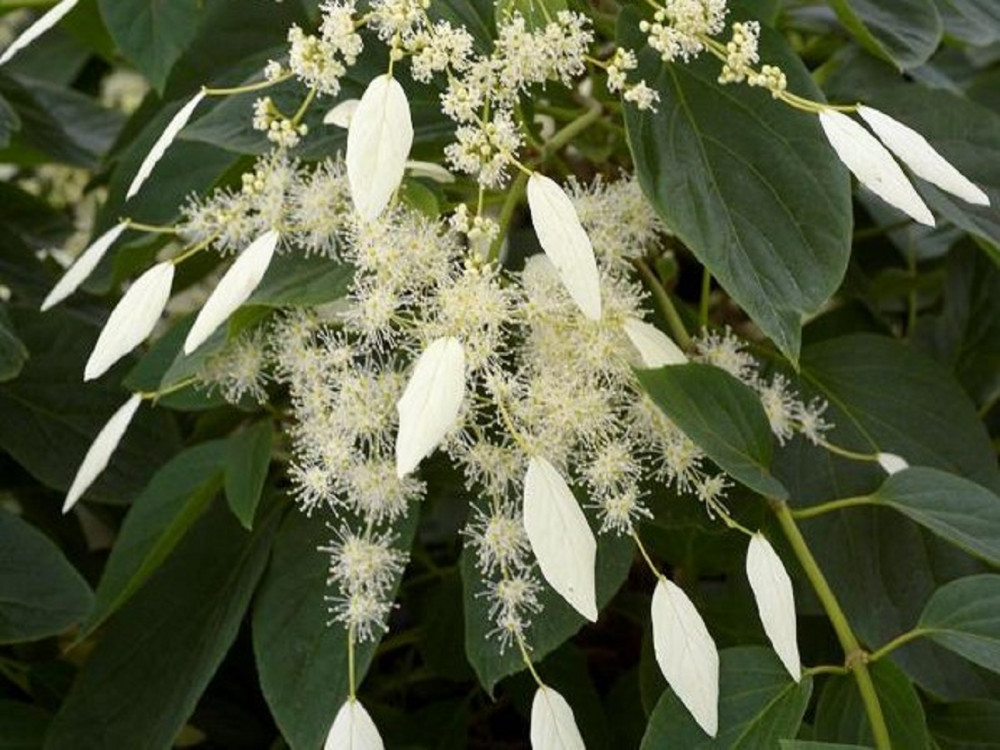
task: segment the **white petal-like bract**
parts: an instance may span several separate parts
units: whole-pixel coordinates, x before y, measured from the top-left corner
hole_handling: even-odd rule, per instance
[[[530,736],[532,750],[585,750],[585,746],[575,721],[572,709],[560,693],[547,686],[540,686],[536,691],[532,704]]]
[[[990,202],[986,193],[962,174],[950,163],[918,132],[880,111],[863,105],[858,107],[858,113],[886,146],[891,151],[918,176],[946,191],[972,204],[987,206]]]
[[[405,164],[405,168],[412,175],[418,177],[424,177],[442,184],[449,184],[455,182],[455,177],[449,170],[438,164],[431,162],[415,160],[408,160]]]
[[[151,174],[154,168],[182,129],[186,126],[198,105],[206,95],[204,87],[196,94],[176,113],[155,143],[141,164],[127,191],[126,201],[132,198],[139,190]]]
[[[801,667],[797,641],[797,623],[792,583],[780,558],[765,537],[758,532],[751,537],[746,558],[746,571],[765,632],[783,665],[797,683],[801,678]]]
[[[62,512],[66,513],[73,507],[105,468],[129,425],[142,400],[137,393],[118,409],[97,435],[87,452],[74,478],[63,505]]]
[[[128,227],[128,222],[121,222],[103,234],[84,250],[49,293],[41,305],[41,311],[46,311],[72,294],[91,274],[108,250]]]
[[[863,127],[848,116],[834,110],[824,110],[818,117],[828,140],[840,159],[857,178],[864,185],[889,204],[904,212],[920,223],[930,226],[936,225],[933,216],[899,165],[885,147]]]
[[[639,354],[644,366],[648,368],[657,368],[669,365],[684,364],[688,362],[688,358],[668,336],[655,326],[635,318],[628,317],[625,321],[623,326],[627,336]]]
[[[380,75],[369,84],[350,121],[345,158],[350,191],[355,207],[363,219],[371,222],[384,210],[401,182],[413,139],[413,130],[409,105],[404,90],[397,80],[387,75]]]
[[[327,112],[323,119],[323,124],[330,124],[347,130],[360,101],[356,99],[347,99],[340,102]]]
[[[596,540],[584,514],[572,492],[560,474],[545,458],[531,457],[524,481],[524,501],[523,514],[526,533],[544,578],[575,610],[590,621],[596,621],[598,616],[596,600]]]
[[[877,454],[877,460],[882,469],[888,474],[891,475],[909,468],[908,462],[903,458],[895,454],[882,452]]]
[[[280,238],[279,232],[270,230],[255,239],[240,255],[218,283],[199,313],[184,342],[184,353],[188,355],[198,348],[236,310],[247,300],[260,283],[268,268]]]
[[[62,0],[50,9],[31,25],[0,54],[0,65],[4,64],[46,32],[52,28],[78,4],[79,0]]]
[[[85,366],[84,380],[89,381],[102,375],[114,364],[143,341],[151,334],[169,299],[174,273],[174,265],[169,262],[162,262],[148,269],[132,284],[112,311]]]
[[[652,600],[653,645],[657,662],[669,685],[703,730],[713,738],[718,730],[719,662],[716,646],[697,610],[683,591],[669,580],[661,578],[656,587]]]
[[[414,470],[423,458],[432,453],[455,424],[465,396],[465,352],[460,342],[455,337],[445,337],[434,340],[417,360],[404,392],[397,403],[399,426],[395,447],[397,476],[402,477]]]
[[[552,180],[535,172],[528,180],[527,195],[533,225],[541,247],[552,262],[566,290],[586,317],[592,320],[599,320],[601,316],[601,302],[600,279],[591,242],[581,223],[571,200],[562,188]]]
[[[365,709],[357,700],[349,698],[341,707],[338,712],[329,732],[324,745],[324,750],[384,750],[383,742],[374,723]]]

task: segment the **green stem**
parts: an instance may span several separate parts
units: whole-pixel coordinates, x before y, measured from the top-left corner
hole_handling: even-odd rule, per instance
[[[846,657],[845,664],[854,674],[869,721],[877,750],[891,750],[891,744],[883,712],[870,674],[867,667],[867,655],[862,649],[847,620],[846,616],[800,531],[786,502],[772,500],[772,505],[782,529],[805,572],[832,624]]]
[[[503,241],[507,234],[512,217],[516,207],[523,197],[527,186],[528,175],[523,172],[519,172],[506,197],[501,209],[498,220],[499,230],[491,245],[489,253],[489,261],[494,262],[498,261]]]
[[[869,661],[877,661],[902,646],[916,639],[927,635],[930,631],[919,628],[915,628],[911,630],[903,633],[890,641],[874,652],[869,657]]]
[[[644,281],[649,287],[658,306],[665,317],[673,335],[682,349],[689,351],[692,347],[692,341],[677,310],[664,287],[645,261],[637,258],[634,263]]]
[[[348,629],[348,663],[349,697],[352,702],[356,699],[356,684],[355,667],[354,628],[352,624]]]
[[[808,519],[816,517],[845,508],[854,507],[872,504],[875,502],[871,496],[857,496],[832,501],[800,509],[790,511],[792,516],[798,520]]]
[[[710,296],[711,288],[711,273],[706,266],[703,271],[699,310],[699,327],[703,330],[707,329],[708,325]]]
[[[569,123],[557,132],[546,143],[543,150],[543,157],[562,148],[570,143],[576,136],[598,120],[604,110],[599,103],[594,103],[587,111]]]

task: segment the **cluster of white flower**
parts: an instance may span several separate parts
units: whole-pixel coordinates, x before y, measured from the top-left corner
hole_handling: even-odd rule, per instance
[[[306,34],[297,24],[291,27],[288,34],[289,50],[288,67],[295,76],[309,87],[320,93],[335,96],[340,92],[341,80],[349,68],[355,64],[363,48],[362,38],[357,32],[354,20],[355,8],[353,2],[339,2],[335,0],[321,5],[323,18],[318,35]],[[277,75],[277,71],[272,70],[272,76]]]
[[[668,0],[655,9],[652,23],[645,20],[640,23],[640,30],[647,35],[648,45],[659,52],[663,61],[681,60],[686,61],[698,56],[705,48],[708,39],[721,33],[725,27],[725,18],[728,11],[727,0]]]

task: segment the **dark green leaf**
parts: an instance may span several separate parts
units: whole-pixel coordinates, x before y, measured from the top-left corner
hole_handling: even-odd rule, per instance
[[[37,250],[44,250],[60,246],[75,228],[65,213],[58,211],[41,199],[9,183],[0,183],[0,230],[5,235],[17,235],[27,246]]]
[[[86,385],[82,379],[83,365],[98,334],[97,327],[84,321],[70,310],[55,309],[41,315],[33,311],[10,309],[11,318],[31,355],[17,379],[0,385],[0,446],[44,484],[63,492],[68,488],[91,442],[108,419],[129,397],[117,384],[114,377],[105,377]],[[178,449],[180,442],[176,425],[171,416],[161,410],[142,408],[137,414],[108,466],[88,493],[90,499],[124,504],[143,488],[157,467]]]
[[[86,582],[67,561],[60,550],[44,535],[12,513],[0,509],[0,644],[34,640],[57,634],[83,619],[93,603],[93,596]]]
[[[928,711],[929,728],[937,745],[941,750],[997,750],[1000,746],[1000,702],[990,701],[968,701],[929,706]]]
[[[668,747],[696,750],[703,748],[755,749],[775,746],[780,739],[796,736],[812,691],[812,679],[806,675],[799,683],[794,683],[771,649],[756,647],[741,647],[720,651],[719,731],[715,738],[708,737],[669,687],[664,692],[652,714],[642,744],[642,750],[657,750]]]
[[[274,511],[251,535],[244,531],[226,508],[218,504],[200,520],[171,557],[113,619],[79,675],[53,723],[45,747],[54,750],[71,747],[77,750],[159,750],[171,747],[205,687],[234,640],[253,591],[265,567],[279,514]]]
[[[810,741],[806,740],[783,740],[779,741],[781,750],[870,750],[870,746],[864,746],[849,744]]]
[[[109,32],[120,50],[149,80],[158,91],[162,92],[171,69],[197,34],[199,24],[202,19],[202,2],[198,0],[100,0],[100,7]]]
[[[904,673],[892,663],[884,660],[870,664],[869,669],[879,700],[893,747],[920,750],[931,747],[923,709],[913,685]],[[854,675],[831,677],[824,686],[818,702],[814,724],[816,739],[852,743],[872,746],[874,740]]]
[[[8,700],[0,700],[0,750],[38,750],[42,747],[52,716],[43,709],[30,704]]]
[[[757,395],[749,388],[720,368],[708,364],[692,363],[653,370],[637,370],[638,379],[653,401],[714,461],[733,478],[761,494],[779,498],[787,497],[786,489],[769,473],[773,450],[773,438],[768,419]]]
[[[929,468],[912,467],[889,477],[871,497],[872,501],[889,505],[936,534],[967,551],[995,565],[1000,565],[1000,497],[979,485],[957,476]]]
[[[895,0],[891,3],[881,3],[876,0],[831,0],[831,4],[842,22],[866,49],[905,70],[921,65],[934,53],[941,39],[943,30],[941,20],[932,0]]]
[[[934,593],[920,618],[918,628],[927,632],[928,637],[948,649],[979,665],[996,672],[1000,672],[1000,575],[985,574],[960,579],[947,584]]]
[[[212,441],[184,450],[163,466],[133,503],[113,547],[96,592],[96,604],[83,628],[85,634],[91,632],[135,594],[171,553],[192,526],[205,511],[221,487],[229,446],[225,441]]]
[[[465,652],[484,689],[491,694],[498,681],[525,668],[516,644],[508,647],[501,653],[500,642],[493,631],[496,625],[489,614],[489,599],[481,594],[485,589],[482,577],[476,569],[474,552],[466,545],[459,560],[464,592],[465,632]],[[542,592],[538,597],[543,613],[533,618],[524,638],[531,647],[532,660],[541,660],[575,634],[585,623],[585,619],[547,585],[543,584]],[[633,542],[626,537],[605,534],[598,537],[596,568],[596,589],[598,610],[602,609],[618,591],[625,579],[634,555]]]
[[[629,142],[643,191],[670,228],[790,359],[798,360],[802,316],[819,308],[836,290],[844,274],[850,249],[852,218],[848,174],[827,145],[815,118],[774,102],[768,93],[741,85],[719,85],[719,62],[707,54],[692,63],[663,64],[638,31],[636,12],[627,8],[621,15],[619,35],[624,46],[643,50],[637,75],[661,93],[657,113],[642,113],[627,104],[624,110]],[[788,76],[790,89],[801,95],[822,99],[803,65],[776,33],[764,28],[761,39],[761,57],[782,67]]]
[[[245,528],[249,529],[252,527],[256,509],[261,498],[271,459],[273,425],[269,420],[265,420],[237,434],[229,440],[225,472],[225,493],[230,507]]]
[[[21,125],[21,121],[15,110],[4,97],[0,94],[0,149],[6,148],[9,145],[12,135],[20,129]]]
[[[951,35],[975,45],[986,45],[1000,38],[1000,6],[990,0],[936,0],[938,9],[942,18],[946,32]]]
[[[29,356],[28,351],[24,344],[17,336],[10,321],[5,309],[0,306],[0,382],[11,380],[20,373]]]
[[[259,286],[246,303],[273,307],[292,306],[310,306],[338,300],[345,296],[354,273],[354,268],[325,257],[316,255],[305,258],[297,253],[287,253],[274,258]]]
[[[324,596],[336,596],[336,589],[327,586],[329,557],[318,549],[330,541],[331,533],[318,513],[310,517],[293,510],[284,521],[275,544],[274,555],[256,601],[253,616],[253,642],[262,689],[276,721],[293,750],[320,748],[338,710],[348,695],[347,631],[340,623],[331,623]],[[407,516],[396,524],[397,548],[408,551],[416,530],[418,512],[412,507]],[[356,679],[362,680],[378,644],[377,640],[358,644],[356,648]]]

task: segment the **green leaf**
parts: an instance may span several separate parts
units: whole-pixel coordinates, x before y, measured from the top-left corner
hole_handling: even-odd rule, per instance
[[[934,593],[923,612],[917,627],[927,632],[927,636],[946,648],[979,665],[996,672],[1000,672],[1000,575],[985,574],[960,579],[947,584]]]
[[[921,750],[931,746],[923,709],[918,696],[908,677],[890,661],[881,660],[868,666],[883,713],[893,747]],[[815,739],[853,743],[860,745],[874,745],[874,740],[854,675],[841,676],[837,675],[829,678],[821,692],[814,721]]]
[[[850,744],[811,741],[803,740],[786,740],[784,739],[779,742],[781,750],[870,750],[870,746],[865,746]]]
[[[831,0],[831,4],[841,21],[866,49],[905,70],[916,67],[926,62],[936,49],[941,40],[943,29],[941,20],[932,0],[896,0],[892,3],[881,3],[876,0]]]
[[[41,315],[34,311],[10,309],[11,319],[31,355],[19,377],[0,386],[0,446],[45,485],[64,492],[68,488],[84,455],[100,429],[128,397],[112,375],[84,385],[82,378],[83,365],[98,334],[97,327],[69,309],[55,309]],[[163,411],[144,408],[137,414],[108,466],[88,493],[87,498],[122,504],[141,490],[159,465],[179,449],[180,441],[176,425],[171,415]]]
[[[173,66],[196,36],[203,14],[200,0],[100,0],[100,8],[108,30],[120,50],[150,82],[156,90],[162,93],[168,76]]]
[[[272,438],[273,426],[270,420],[265,420],[237,434],[228,441],[228,447],[225,472],[225,492],[230,508],[240,521],[243,526],[249,530],[252,526],[257,506],[262,496],[271,460]]]
[[[182,451],[160,469],[133,503],[118,534],[97,589],[95,605],[83,628],[82,638],[92,632],[139,590],[177,546],[191,527],[203,514],[221,487],[223,474],[229,452],[229,444],[225,441],[210,441]]]
[[[31,704],[10,700],[0,700],[0,726],[4,730],[0,734],[0,750],[37,750],[42,747],[52,716],[43,709]]]
[[[70,747],[80,750],[119,750],[123,748],[169,749],[235,638],[252,594],[265,567],[279,514],[273,511],[251,535],[244,531],[226,508],[217,504],[191,531],[172,556],[112,620],[78,676],[53,723],[45,747],[51,750]]]
[[[4,307],[0,307],[0,382],[8,381],[16,377],[21,371],[29,356],[29,352],[22,341],[18,338]]]
[[[928,709],[928,718],[931,733],[940,750],[997,750],[1000,746],[1000,702],[983,700],[931,705]]]
[[[0,149],[6,148],[9,145],[12,135],[20,129],[21,125],[21,120],[17,113],[7,100],[0,94]]]
[[[849,175],[826,143],[816,118],[773,101],[767,92],[742,85],[718,84],[719,62],[707,54],[690,63],[663,64],[638,30],[637,12],[626,8],[619,23],[619,38],[624,47],[642,50],[636,78],[644,78],[662,97],[656,113],[640,112],[627,103],[624,109],[629,143],[642,189],[667,225],[751,317],[791,360],[798,360],[802,316],[816,311],[836,290],[844,274],[850,251],[852,219]],[[764,27],[761,38],[761,57],[786,71],[790,89],[801,95],[823,99],[801,62],[776,33]]]
[[[491,694],[495,686],[503,677],[522,671],[525,667],[516,645],[508,647],[501,654],[500,642],[493,632],[495,623],[489,612],[490,604],[487,597],[481,595],[485,588],[482,577],[475,567],[475,553],[467,544],[463,549],[459,563],[464,592],[465,632],[465,652],[484,689]],[[542,589],[538,599],[543,611],[534,617],[525,635],[533,661],[539,661],[575,634],[587,622],[566,601],[543,582]],[[623,583],[631,566],[634,552],[632,539],[609,534],[597,536],[596,583],[597,604],[599,611],[611,600]]]
[[[977,46],[986,45],[1000,38],[1000,8],[991,0],[936,0],[938,9],[943,21],[946,33]]]
[[[346,295],[354,274],[353,267],[325,257],[316,255],[305,257],[297,253],[285,253],[274,258],[259,286],[246,303],[273,307],[296,306],[312,306],[341,299]]]
[[[889,477],[871,497],[872,501],[889,505],[931,531],[968,552],[996,565],[1000,565],[1000,497],[979,485],[952,474],[929,468],[912,467]]]
[[[256,600],[253,615],[253,643],[262,690],[274,717],[286,740],[294,750],[320,748],[338,710],[348,696],[347,631],[340,623],[331,623],[324,597],[337,595],[337,589],[327,586],[329,557],[317,548],[329,543],[332,533],[318,514],[309,517],[296,510],[290,513],[282,525],[276,541],[272,560]],[[395,525],[397,549],[408,551],[416,531],[418,513],[412,505],[407,515]],[[379,639],[357,644],[355,651],[357,681],[361,681],[375,653]],[[394,597],[397,581],[389,595]]]
[[[733,478],[761,494],[779,498],[787,498],[787,490],[769,473],[773,450],[773,438],[768,419],[758,396],[748,387],[720,368],[702,363],[691,363],[652,370],[637,370],[638,379],[653,401],[714,461]]]
[[[645,750],[673,747],[695,750],[706,748],[754,749],[775,746],[780,739],[796,737],[812,691],[812,679],[806,675],[799,684],[794,682],[771,650],[759,647],[742,647],[722,650],[720,655],[719,731],[715,738],[708,737],[669,687],[664,691],[651,716],[641,747]]]
[[[60,550],[47,537],[14,514],[0,509],[0,644],[34,640],[57,634],[83,619],[93,603],[93,597],[89,587],[80,575],[67,561]]]

